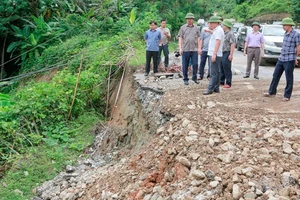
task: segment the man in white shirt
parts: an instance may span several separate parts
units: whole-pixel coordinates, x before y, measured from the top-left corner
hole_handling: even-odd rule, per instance
[[[161,54],[163,50],[164,58],[165,56],[164,63],[166,72],[169,65],[169,51],[168,46],[169,40],[171,37],[170,31],[167,27],[166,29],[166,20],[162,19],[164,20],[161,20],[161,25],[157,30],[161,32],[161,42],[159,48],[158,61],[158,65],[160,64],[161,60]]]
[[[209,58],[209,62],[211,62],[210,73],[210,79],[208,89],[202,94],[204,95],[208,95],[213,93],[214,92],[219,93],[220,91],[219,87],[220,85],[220,71],[219,71],[222,59],[223,54],[222,49],[223,49],[224,37],[224,32],[221,26],[220,27],[221,20],[216,16],[212,16],[208,22],[209,24],[209,28],[214,31],[213,32],[209,42],[208,54]]]

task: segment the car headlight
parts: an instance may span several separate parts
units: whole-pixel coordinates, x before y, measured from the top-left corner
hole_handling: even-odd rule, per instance
[[[276,46],[274,42],[266,40],[265,39],[265,44],[271,46]]]

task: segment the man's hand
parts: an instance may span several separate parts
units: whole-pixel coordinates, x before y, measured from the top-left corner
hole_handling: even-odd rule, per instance
[[[264,57],[264,51],[261,52],[261,57]]]
[[[216,55],[213,55],[212,58],[211,62],[212,60],[212,62],[216,62]]]
[[[246,51],[244,49],[243,55],[246,56]]]
[[[207,32],[211,34],[213,33],[213,30],[208,29],[204,29],[204,32]]]
[[[200,48],[198,48],[198,54],[201,55],[202,53],[202,49]]]
[[[229,55],[228,60],[231,61],[233,60],[233,56],[231,55]]]
[[[295,66],[299,66],[297,65],[299,64],[297,58],[295,61]]]
[[[181,48],[179,51],[180,55],[184,54],[183,53],[183,50]]]

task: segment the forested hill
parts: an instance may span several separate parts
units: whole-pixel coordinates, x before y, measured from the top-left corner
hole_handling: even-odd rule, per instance
[[[163,18],[168,20],[168,24],[172,31],[176,31],[184,21],[184,17],[187,12],[193,12],[197,18],[203,18],[207,20],[212,14],[217,14],[226,18],[233,18],[240,22],[246,22],[254,17],[272,13],[288,13],[293,17],[296,22],[300,21],[300,5],[300,0],[225,0],[194,0],[180,1],[166,0],[162,1],[120,0],[48,0],[8,0],[2,2],[0,6],[0,53],[1,57],[0,62],[1,66],[0,79],[14,74],[21,68],[29,68],[25,64],[25,58],[31,56],[40,55],[43,50],[51,45],[82,33],[107,34],[115,35],[128,28],[130,23],[128,19],[130,14],[134,14],[135,18],[135,25],[139,25],[136,29],[136,33],[141,34],[147,27],[147,20],[152,19],[159,20]],[[30,48],[35,48],[34,55],[30,55],[22,52],[27,52]],[[28,59],[27,63],[31,63]]]

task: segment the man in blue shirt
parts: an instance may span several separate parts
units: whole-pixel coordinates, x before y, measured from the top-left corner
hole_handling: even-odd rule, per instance
[[[158,61],[159,45],[161,41],[161,34],[157,29],[156,31],[157,25],[158,24],[154,21],[151,21],[150,24],[150,29],[145,32],[144,38],[147,44],[146,51],[146,63],[145,76],[148,76],[150,71],[150,67],[151,59],[153,60],[153,72],[156,73],[158,72]]]
[[[295,24],[291,18],[284,18],[282,21],[283,29],[286,31],[284,36],[281,54],[276,65],[273,75],[273,77],[268,93],[263,94],[266,97],[272,97],[276,95],[277,91],[277,87],[281,77],[283,73],[284,70],[285,72],[286,80],[286,84],[283,101],[289,101],[292,93],[293,87],[294,78],[293,75],[295,65],[298,65],[297,57],[300,53],[300,34],[294,30],[292,26],[296,25]]]

